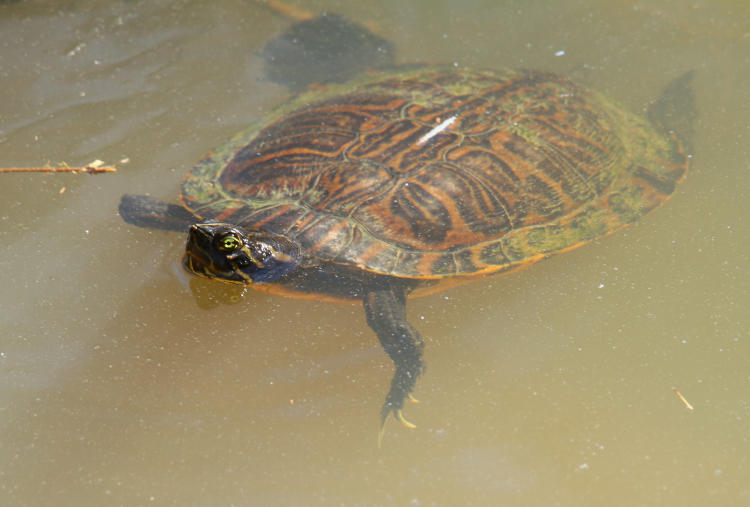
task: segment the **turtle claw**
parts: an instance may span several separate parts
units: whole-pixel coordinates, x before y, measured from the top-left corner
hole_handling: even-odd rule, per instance
[[[383,415],[381,425],[378,434],[378,448],[382,447],[382,442],[385,431],[385,425],[387,421],[389,413],[392,413],[395,419],[399,421],[403,426],[409,429],[415,429],[417,426],[409,421],[405,418],[401,409],[393,409],[389,407],[383,411]]]
[[[395,418],[400,422],[406,427],[410,429],[415,429],[416,425],[408,421],[403,415],[403,414],[402,410],[396,410],[394,413]]]
[[[385,430],[385,424],[381,425],[380,429],[378,433],[378,449],[382,448],[382,443]]]
[[[404,398],[414,403],[419,403],[419,401],[410,394],[406,394],[401,396],[397,403],[393,401],[393,393],[391,392],[388,397],[381,410],[381,434],[390,414],[403,425],[407,428],[412,429],[416,428],[416,425],[407,420],[404,416],[402,407]]]
[[[386,422],[391,415],[405,427],[409,429],[414,429],[418,426],[406,419],[403,413],[403,405],[405,400],[415,403],[420,403],[410,392],[413,387],[413,380],[416,376],[398,369],[392,382],[391,388],[381,409],[381,422],[378,440],[379,447],[382,442]]]

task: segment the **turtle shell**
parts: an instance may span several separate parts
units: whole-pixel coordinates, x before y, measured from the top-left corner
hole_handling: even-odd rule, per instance
[[[185,177],[182,200],[195,215],[286,235],[299,242],[312,261],[330,261],[385,275],[425,279],[498,272],[525,266],[548,255],[574,248],[631,222],[666,200],[687,172],[688,158],[677,140],[656,130],[647,120],[630,113],[603,96],[554,74],[531,71],[476,71],[430,67],[366,74],[346,83],[314,87],[296,97],[207,156]]]

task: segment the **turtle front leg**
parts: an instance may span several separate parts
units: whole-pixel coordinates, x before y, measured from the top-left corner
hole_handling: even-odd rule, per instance
[[[160,229],[178,232],[186,232],[191,224],[195,223],[198,219],[184,207],[163,202],[150,196],[126,194],[122,196],[118,211],[124,221],[139,227]]]
[[[423,342],[419,333],[406,319],[405,292],[403,288],[389,286],[384,288],[376,288],[369,291],[364,298],[364,306],[368,324],[376,333],[384,350],[392,360],[396,368],[391,387],[381,411],[381,431],[389,414],[393,413],[394,417],[407,427],[414,428],[415,426],[403,417],[402,410],[405,398],[415,401],[411,394],[418,378],[424,368],[422,357]]]

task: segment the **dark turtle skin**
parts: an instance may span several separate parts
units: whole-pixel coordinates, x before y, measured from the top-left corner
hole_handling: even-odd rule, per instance
[[[295,296],[310,296],[339,301],[362,301],[368,322],[397,368],[381,412],[381,425],[391,413],[409,427],[401,412],[423,370],[423,340],[406,318],[406,299],[488,274],[508,272],[584,244],[627,225],[667,200],[687,173],[689,158],[682,143],[670,127],[675,106],[652,121],[633,114],[599,94],[552,73],[526,70],[469,70],[444,67],[410,67],[363,73],[345,82],[311,87],[209,154],[186,176],[182,189],[182,208],[141,196],[124,196],[119,211],[130,224],[189,231],[183,266],[194,274]],[[670,93],[689,93],[689,76],[677,81]],[[665,110],[666,98],[656,103]]]

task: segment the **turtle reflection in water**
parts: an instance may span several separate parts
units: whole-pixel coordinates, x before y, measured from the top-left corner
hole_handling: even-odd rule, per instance
[[[692,113],[689,73],[674,81],[652,108],[649,120],[632,114],[600,94],[555,74],[529,70],[468,70],[451,67],[396,67],[381,61],[379,70],[335,74],[336,81],[311,86],[201,160],[184,180],[180,207],[142,196],[124,195],[119,210],[125,221],[142,226],[189,232],[183,266],[197,275],[299,296],[319,295],[327,299],[362,301],[368,323],[395,365],[395,374],[381,411],[381,427],[391,413],[409,427],[401,411],[423,369],[423,342],[417,329],[406,318],[406,300],[471,278],[523,268],[550,255],[568,251],[629,224],[667,200],[688,170],[686,147]],[[332,14],[296,24],[265,50],[273,74],[290,74],[289,54],[302,51],[301,60],[309,60],[304,38],[334,33],[341,51],[360,51],[378,56],[389,45],[353,23]],[[333,58],[361,65],[363,58]],[[331,51],[318,48],[322,59]]]

